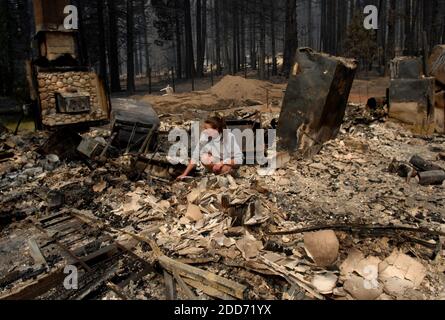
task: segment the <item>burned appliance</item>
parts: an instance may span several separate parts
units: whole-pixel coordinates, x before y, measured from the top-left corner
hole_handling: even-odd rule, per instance
[[[34,54],[29,66],[29,78],[31,97],[37,108],[37,123],[39,128],[52,130],[62,127],[80,127],[85,128],[108,123],[111,115],[111,104],[103,82],[97,74],[88,66],[84,65],[78,41],[78,30],[65,30],[64,21],[66,17],[64,12],[66,7],[72,3],[68,0],[33,0],[35,28],[36,32],[33,43]]]

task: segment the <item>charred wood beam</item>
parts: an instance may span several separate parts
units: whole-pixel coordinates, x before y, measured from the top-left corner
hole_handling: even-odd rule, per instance
[[[427,234],[433,236],[445,236],[445,232],[436,231],[424,228],[414,228],[401,226],[381,225],[371,225],[349,224],[345,224],[343,225],[323,225],[311,227],[304,228],[300,228],[291,230],[275,232],[270,232],[266,234],[270,236],[298,234],[323,230],[334,230],[348,232],[373,232],[392,231],[413,232],[411,233]]]

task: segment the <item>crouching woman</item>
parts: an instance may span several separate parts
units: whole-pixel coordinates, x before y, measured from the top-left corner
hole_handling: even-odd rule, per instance
[[[230,174],[237,170],[243,163],[243,154],[237,142],[236,138],[227,128],[224,119],[217,117],[211,117],[204,122],[203,131],[201,135],[199,144],[192,155],[192,159],[183,174],[177,178],[180,180],[186,178],[198,164],[198,160],[208,170],[206,171],[219,175]]]

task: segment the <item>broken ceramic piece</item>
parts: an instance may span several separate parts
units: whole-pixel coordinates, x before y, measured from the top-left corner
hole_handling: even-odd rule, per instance
[[[328,274],[320,275],[316,275],[312,281],[312,284],[320,293],[325,295],[332,294],[334,289],[336,286],[338,279],[338,278],[335,274],[331,273],[326,273]]]
[[[376,282],[370,282],[366,280],[361,277],[353,275],[351,278],[344,283],[344,288],[354,299],[361,300],[376,300],[383,292],[383,287],[380,283]]]
[[[421,285],[426,275],[426,268],[421,263],[397,250],[395,250],[391,255],[379,265],[379,278],[385,285],[385,290],[390,294],[398,296],[404,294],[407,289],[415,289]]]
[[[304,241],[305,249],[307,253],[314,261],[317,265],[321,267],[325,267],[330,266],[335,263],[338,257],[340,245],[337,237],[334,231],[329,230],[325,231],[309,233],[304,234]]]

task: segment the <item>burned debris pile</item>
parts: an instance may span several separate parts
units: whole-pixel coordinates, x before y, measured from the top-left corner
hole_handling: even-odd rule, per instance
[[[325,143],[320,153],[311,158],[287,157],[273,176],[260,176],[256,166],[242,166],[237,176],[197,176],[188,181],[176,182],[171,179],[157,179],[148,168],[134,183],[128,177],[133,164],[130,156],[123,155],[91,168],[81,161],[41,155],[35,151],[45,140],[45,134],[16,137],[9,134],[1,135],[1,145],[15,156],[2,162],[1,192],[2,266],[0,285],[2,298],[79,299],[402,299],[431,299],[440,297],[443,291],[443,251],[444,219],[443,186],[421,186],[413,179],[408,182],[396,179],[388,168],[394,158],[405,160],[408,166],[417,172],[434,172],[444,165],[443,160],[423,161],[411,154],[419,154],[428,159],[436,159],[444,140],[439,136],[426,140],[391,122],[361,123],[352,119],[367,112],[365,108],[349,107],[338,137]],[[68,264],[79,269],[79,291],[66,290],[63,285],[63,268]],[[92,137],[103,135],[101,130],[89,132]],[[160,126],[164,128],[170,120],[163,118]],[[164,163],[158,151],[158,166]],[[267,116],[277,120],[279,112]]]
[[[112,125],[70,135],[41,132],[16,136],[8,132],[0,133],[0,299],[278,299],[359,300],[444,299],[444,274],[445,200],[443,196],[445,176],[444,138],[441,134],[419,135],[403,124],[387,119],[387,98],[370,100],[367,106],[347,103],[356,68],[356,62],[300,49],[281,109],[273,95],[255,99],[242,92],[228,104],[213,96],[213,106],[206,108],[198,104],[185,115],[170,109],[158,116],[144,98],[112,100],[114,114]],[[231,129],[277,129],[282,149],[272,153],[276,141],[269,139],[265,157],[276,160],[276,167],[270,170],[261,165],[244,165],[232,175],[214,175],[198,168],[185,180],[174,180],[184,171],[184,163],[173,164],[168,152],[172,142],[167,138],[171,129],[180,128],[189,133],[192,120],[200,121],[214,112],[225,118]],[[404,81],[418,65],[414,60],[396,62],[394,80]],[[190,103],[197,95],[193,93],[161,97]],[[79,273],[76,291],[66,277],[71,269]]]

